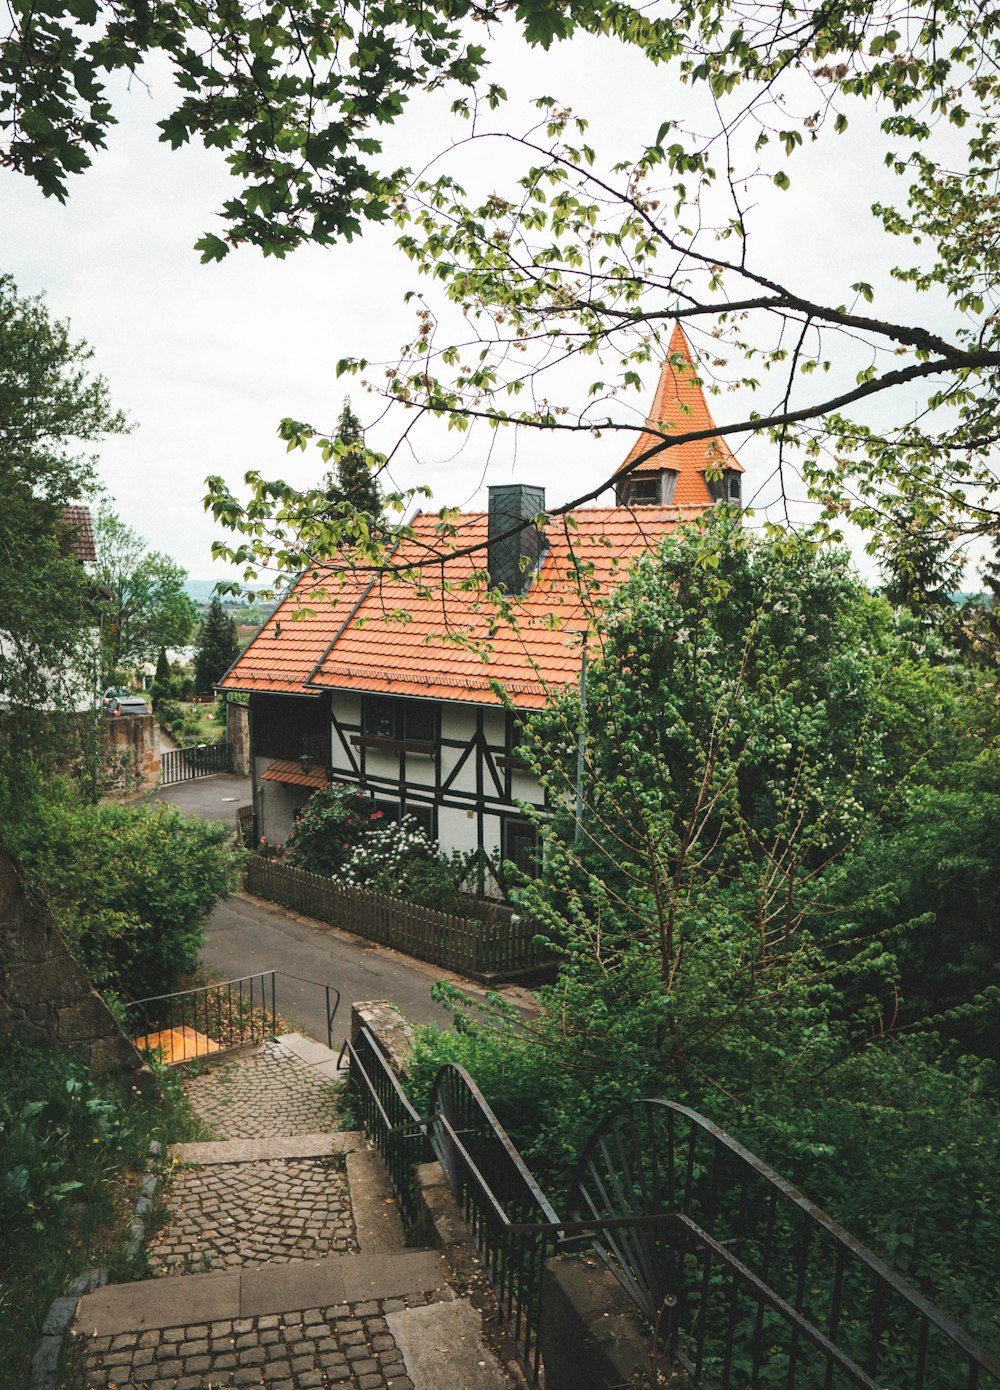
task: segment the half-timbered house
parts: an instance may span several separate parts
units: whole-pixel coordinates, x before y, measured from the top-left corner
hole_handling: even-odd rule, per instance
[[[571,518],[550,519],[540,530],[531,521],[545,513],[544,490],[520,484],[490,487],[488,511],[461,515],[445,542],[435,514],[415,516],[394,557],[396,565],[434,561],[450,582],[446,589],[432,582],[419,591],[396,574],[333,581],[321,568],[305,573],[223,680],[220,689],[249,693],[257,831],[272,844],[283,841],[310,792],[332,779],[363,789],[389,819],[410,814],[445,848],[499,854],[529,871],[536,858],[536,833],[522,806],[542,807],[542,791],[518,758],[519,715],[541,708],[552,690],[580,681],[583,633],[606,595],[640,555],[654,551],[680,519],[699,515],[721,498],[738,503],[740,466],[721,439],[709,437],[652,455],[664,433],[714,428],[682,332],[676,330],[647,423],[661,434],[640,433],[622,466],[614,507],[583,507]],[[483,564],[484,555],[491,584],[506,593],[513,619],[501,618],[483,589],[462,585]]]

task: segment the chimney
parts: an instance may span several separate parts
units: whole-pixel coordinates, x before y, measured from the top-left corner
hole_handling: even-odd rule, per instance
[[[502,535],[520,522],[528,521],[545,510],[545,488],[516,484],[488,487],[488,552],[487,567],[492,585],[515,595],[523,593],[528,586],[532,573],[538,566],[544,547],[543,535],[534,525],[526,525],[511,536]]]

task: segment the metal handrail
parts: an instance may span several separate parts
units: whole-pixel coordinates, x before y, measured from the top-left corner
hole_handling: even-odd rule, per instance
[[[964,1385],[973,1390],[987,1377],[1000,1384],[1000,1363],[901,1276],[749,1150],[697,1112],[673,1102],[656,1099],[620,1104],[594,1132],[580,1157],[572,1184],[568,1218],[560,1220],[469,1073],[456,1063],[441,1068],[432,1085],[428,1117],[422,1119],[410,1103],[373,1035],[364,1027],[347,1047],[353,1079],[365,1092],[370,1131],[390,1170],[405,1212],[411,1195],[405,1172],[405,1153],[425,1131],[464,1215],[530,1375],[537,1381],[541,1355],[541,1267],[548,1255],[587,1240],[613,1270],[693,1386],[723,1390],[780,1383],[789,1390],[830,1390],[847,1384],[859,1390],[948,1390],[956,1384],[955,1353],[965,1360]],[[889,1298],[895,1295],[921,1320],[916,1336],[900,1347]],[[817,1228],[834,1241],[836,1255],[810,1277],[808,1231]],[[805,1224],[806,1233],[772,1241],[783,1213],[780,1202]],[[826,1283],[832,1284],[824,1327],[808,1304]],[[766,1223],[763,1268],[757,1268],[753,1217]],[[865,1290],[852,1277],[851,1259],[874,1281],[869,1316]],[[720,1192],[720,1153],[736,1167],[735,1184]],[[932,1360],[931,1330],[945,1340],[946,1365]],[[909,1368],[900,1379],[881,1353],[904,1359],[912,1352]],[[698,1135],[714,1145],[708,1164],[698,1162]],[[752,1212],[751,1185],[760,1178],[766,1195]],[[654,1118],[666,1119],[666,1143],[658,1149]],[[790,1275],[795,1286],[789,1297],[777,1286]],[[735,1213],[732,1232],[713,1229]],[[678,1133],[681,1122],[691,1127],[683,1143]],[[860,1329],[861,1355],[850,1344]],[[848,1306],[857,1295],[859,1312]]]
[[[466,1068],[459,1063],[448,1063],[441,1067],[435,1077],[430,1094],[430,1113],[428,1121],[431,1125],[431,1141],[434,1145],[433,1120],[442,1118],[445,1113],[439,1104],[440,1096],[451,1077],[457,1077],[462,1083],[475,1104],[485,1123],[502,1146],[511,1164],[539,1209],[550,1223],[558,1223],[559,1219],[554,1209],[521,1157],[519,1152]],[[451,1129],[452,1136],[470,1165],[474,1162]]]
[[[333,1051],[333,1025],[341,1000],[340,990],[333,986],[273,969],[246,976],[130,1001],[127,1006],[140,1012],[146,1025],[135,1041],[145,1039],[147,1046],[151,1036],[169,1029],[190,1027],[193,1035],[188,1040],[195,1051],[179,1060],[187,1061],[233,1049],[264,1036],[264,1027],[257,1028],[254,1012],[255,1007],[270,1015],[272,1028],[277,1017],[277,976],[325,989],[327,1045]],[[151,1012],[161,1016],[156,1028],[150,1022]],[[222,1038],[212,1038],[212,1031],[222,1034]],[[162,1006],[152,1012],[150,1005]],[[266,1002],[270,992],[270,1009]]]
[[[356,1088],[365,1129],[379,1150],[401,1213],[411,1225],[415,1217],[415,1205],[413,1199],[412,1170],[414,1164],[430,1156],[424,1122],[411,1104],[372,1033],[363,1025],[354,1037],[346,1040],[340,1056],[346,1051],[350,1059],[350,1082]]]
[[[275,970],[273,973],[283,978],[310,985],[314,985],[324,989],[326,998],[326,1025],[328,1038],[327,1045],[329,1049],[333,1051],[333,1023],[342,998],[340,990],[329,984],[324,985],[319,982],[294,975],[282,970]],[[334,1000],[331,1009],[331,996],[336,996]]]
[[[689,1337],[697,1352],[689,1359],[677,1335],[672,1350],[699,1386],[711,1336],[709,1302],[726,1270],[731,1281],[719,1327],[725,1375],[713,1371],[712,1384],[728,1385],[739,1286],[757,1306],[752,1344],[758,1352],[763,1339],[763,1305],[771,1307],[791,1328],[787,1385],[821,1383],[796,1379],[801,1335],[819,1349],[828,1387],[835,1368],[857,1387],[884,1386],[893,1370],[882,1365],[889,1355],[899,1358],[904,1340],[915,1349],[905,1383],[908,1390],[951,1384],[956,1352],[966,1359],[972,1386],[981,1371],[1000,1383],[1000,1361],[893,1269],[743,1145],[697,1112],[671,1101],[650,1099],[621,1103],[594,1132],[579,1158],[567,1207],[572,1219],[607,1223],[594,1248],[654,1325],[669,1304],[674,1329],[696,1323]],[[674,1242],[622,1225],[620,1238],[611,1217],[667,1210],[678,1232]],[[931,1329],[945,1339],[948,1363],[941,1381],[931,1360]],[[812,1231],[819,1231],[833,1246],[820,1265],[813,1257]],[[841,1343],[852,1333],[866,1344],[862,1368]],[[852,1320],[846,1308],[852,1282],[862,1311]],[[712,1151],[699,1162],[698,1135],[710,1142]],[[783,1297],[775,1285],[785,1277],[791,1298]],[[728,1186],[720,1167],[728,1163],[732,1170]],[[824,1334],[817,1325],[820,1310],[829,1330]],[[816,1310],[808,1317],[804,1310],[810,1300]],[[739,1259],[727,1247],[742,1246]],[[787,1247],[782,1264],[781,1231]],[[690,1128],[682,1137],[679,1121]]]

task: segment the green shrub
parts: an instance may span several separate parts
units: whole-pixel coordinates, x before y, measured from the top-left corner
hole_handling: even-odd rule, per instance
[[[129,1086],[92,1077],[87,1069],[61,1054],[7,1043],[0,1058],[0,1230],[0,1347],[0,1390],[20,1390],[29,1383],[29,1365],[47,1308],[74,1275],[97,1264],[116,1266],[131,1209],[119,1201],[124,1183],[146,1164],[150,1138],[167,1144],[201,1136],[188,1111],[176,1075],[162,1075],[163,1097],[144,1098]]]
[[[32,825],[15,828],[11,839],[32,882],[49,903],[68,942],[97,988],[134,998],[168,992],[195,966],[202,941],[204,924],[217,901],[235,889],[243,851],[234,845],[230,826],[181,816],[174,808],[159,806],[137,808],[112,802],[84,806],[66,790],[61,797],[37,808]]]
[[[369,826],[354,841],[339,876],[341,882],[397,897],[421,904],[447,910],[465,871],[468,857],[460,854],[445,856],[411,816],[405,816],[398,822],[369,822]]]
[[[161,725],[171,731],[173,727],[181,722],[183,718],[183,713],[175,698],[171,697],[156,698],[154,693],[154,703],[159,721]]]

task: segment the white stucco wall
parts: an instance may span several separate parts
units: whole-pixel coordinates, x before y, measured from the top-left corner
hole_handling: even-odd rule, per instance
[[[268,780],[260,780],[261,774],[275,760],[258,756],[256,761],[258,833],[266,838],[270,845],[284,844],[294,824],[294,812],[308,801],[313,789],[305,786],[288,785]]]

